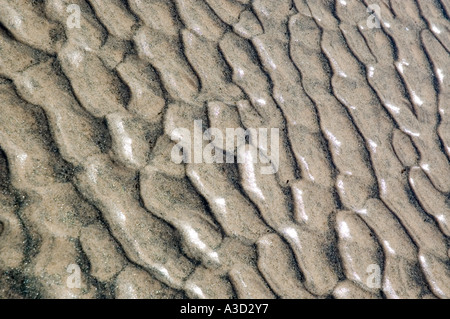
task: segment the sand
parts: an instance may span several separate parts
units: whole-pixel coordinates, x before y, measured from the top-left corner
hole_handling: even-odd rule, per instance
[[[0,298],[450,298],[450,84],[450,2],[444,0],[109,0],[0,0]],[[215,127],[224,133],[227,128],[278,128],[279,162],[271,155],[274,145],[259,145],[252,137],[239,145],[224,146],[216,139],[213,144],[237,163],[174,162],[171,151],[181,142],[173,131],[185,127],[189,134]],[[268,164],[254,159],[257,153],[277,166],[275,175],[262,173]],[[199,152],[184,148],[194,159]]]

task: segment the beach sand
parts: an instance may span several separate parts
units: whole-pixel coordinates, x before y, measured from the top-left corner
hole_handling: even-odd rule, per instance
[[[450,298],[450,4],[448,0],[68,0],[0,0],[0,298]],[[254,135],[238,145],[226,145],[215,139],[216,154],[227,154],[233,163],[209,163],[201,156],[208,150],[207,139],[184,151],[191,161],[174,162],[173,153],[181,143],[175,131],[182,128],[189,136],[213,128],[225,133],[228,128],[267,129],[280,145],[258,143]],[[262,173],[269,164],[276,166],[274,175]]]

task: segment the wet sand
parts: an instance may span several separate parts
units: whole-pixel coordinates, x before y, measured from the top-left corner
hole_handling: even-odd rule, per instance
[[[450,82],[450,2],[446,0],[129,0],[59,0],[25,1],[0,0],[0,298],[450,298]],[[268,155],[270,150],[252,142],[222,149],[224,153],[244,159],[241,163],[174,163],[170,154],[179,141],[171,132],[184,127],[193,133],[195,120],[202,120],[204,130],[211,128],[279,128],[279,168],[276,174],[261,174],[263,163],[252,161],[256,151]],[[71,6],[80,9],[79,28],[73,26]],[[376,13],[366,11],[375,4]]]

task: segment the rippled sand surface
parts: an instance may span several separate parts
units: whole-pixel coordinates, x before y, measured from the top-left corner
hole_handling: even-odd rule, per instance
[[[450,298],[450,81],[450,1],[444,0],[107,0],[0,0],[0,298]],[[280,128],[279,171],[275,174],[261,174],[261,163],[251,161],[255,143],[225,149],[226,154],[243,155],[243,164],[174,163],[170,151],[178,141],[171,133],[176,128],[194,129],[194,120],[202,120],[203,128]],[[80,8],[79,29],[69,19]],[[366,7],[375,5],[380,9],[375,14]]]

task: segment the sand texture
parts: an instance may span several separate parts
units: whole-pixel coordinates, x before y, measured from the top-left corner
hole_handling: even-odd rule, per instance
[[[450,298],[450,0],[0,0],[0,298]],[[279,167],[276,174],[261,174],[264,163],[253,161],[255,149],[269,158],[269,147],[249,141],[223,149],[224,154],[242,157],[242,163],[173,162],[171,152],[179,140],[171,133],[178,128],[204,131],[209,128],[279,128]],[[374,5],[379,13],[366,10]]]

